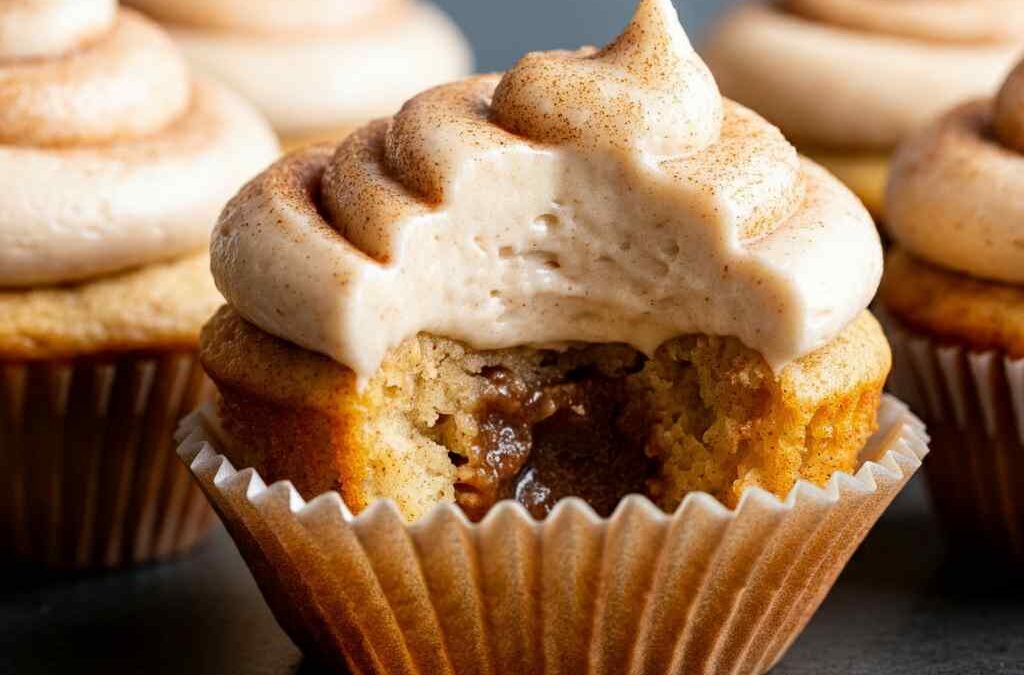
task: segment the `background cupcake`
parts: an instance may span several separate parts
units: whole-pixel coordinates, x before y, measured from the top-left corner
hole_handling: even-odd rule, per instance
[[[729,13],[711,33],[704,53],[725,94],[756,109],[779,127],[802,151],[830,169],[856,192],[876,217],[882,217],[886,174],[890,153],[901,140],[950,107],[969,98],[993,94],[1024,49],[1024,4],[1011,0],[915,0],[892,2],[885,0],[782,0],[744,5]]]
[[[1000,557],[1024,562],[1024,224],[1024,67],[1018,65],[994,100],[973,101],[951,111],[902,146],[894,160],[886,207],[896,245],[891,253],[881,295],[900,358],[893,386],[927,416],[934,435],[934,454],[927,467],[934,501],[960,552],[975,556],[981,548],[998,553]]]
[[[874,224],[855,196],[826,171],[801,158],[773,125],[721,96],[710,73],[694,52],[669,0],[643,0],[627,30],[606,49],[531,53],[506,74],[477,77],[431,89],[409,101],[392,119],[364,126],[340,144],[291,153],[248,184],[222,213],[211,247],[215,279],[230,303],[204,328],[200,356],[221,397],[186,423],[181,451],[223,517],[283,626],[309,655],[363,672],[536,672],[551,664],[610,672],[765,672],[798,634],[863,536],[916,468],[925,450],[921,429],[901,405],[880,395],[891,363],[888,342],[866,308],[881,276],[882,252]]]
[[[453,23],[438,8],[418,0],[257,0],[131,0],[127,2],[163,22],[196,68],[211,74],[249,98],[267,115],[287,149],[319,140],[340,139],[366,121],[390,113],[411,95],[425,88],[463,76],[471,70],[471,57],[468,45]]]
[[[192,545],[211,518],[173,458],[169,438],[177,418],[200,400],[205,382],[194,358],[199,328],[220,300],[208,272],[207,244],[210,228],[225,199],[278,152],[271,130],[258,114],[233,94],[191,77],[170,39],[149,21],[109,0],[71,0],[0,5],[0,274],[0,471],[6,486],[0,497],[0,538],[3,548],[56,565],[115,565],[167,555]]]

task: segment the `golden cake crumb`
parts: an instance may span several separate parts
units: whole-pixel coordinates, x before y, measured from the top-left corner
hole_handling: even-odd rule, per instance
[[[19,290],[0,290],[0,359],[38,359],[136,349],[191,348],[196,345],[200,328],[223,301],[209,273],[209,257],[204,251],[172,262],[152,265],[76,284]]]
[[[932,334],[941,341],[967,345],[978,350],[995,349],[1005,352],[1012,358],[1024,358],[1024,287],[979,279],[955,272],[945,270],[917,259],[900,247],[895,247],[887,257],[886,272],[880,292],[880,299],[887,312],[909,327]]]

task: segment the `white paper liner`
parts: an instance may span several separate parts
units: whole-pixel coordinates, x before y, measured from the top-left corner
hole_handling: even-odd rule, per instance
[[[977,351],[941,343],[906,328],[891,317],[882,316],[894,350],[894,372],[889,387],[925,419],[933,439],[932,452],[926,470],[934,503],[953,544],[961,552],[973,552],[978,545],[1019,562],[1024,562],[1024,359],[1012,359],[997,351]]]
[[[776,663],[809,620],[860,541],[919,465],[927,450],[924,426],[897,400],[886,397],[880,410],[880,430],[865,448],[857,475],[836,474],[823,489],[802,480],[783,502],[759,489],[747,490],[734,512],[705,493],[690,494],[675,513],[667,516],[644,497],[626,497],[611,517],[602,520],[580,499],[563,499],[545,521],[536,521],[515,502],[500,502],[480,524],[471,523],[455,505],[440,505],[414,524],[406,524],[393,504],[382,500],[354,517],[334,491],[305,502],[288,481],[267,486],[254,469],[237,470],[219,453],[212,408],[204,408],[182,422],[179,452],[226,524],[281,625],[309,657],[336,668],[347,667],[354,673],[571,673],[763,673]]]
[[[205,499],[174,455],[173,432],[180,417],[209,397],[211,388],[193,352],[176,351],[162,354],[139,354],[46,361],[0,361],[0,473],[7,488],[0,492],[0,550],[2,554],[68,568],[114,567],[168,557],[192,548],[216,520]]]

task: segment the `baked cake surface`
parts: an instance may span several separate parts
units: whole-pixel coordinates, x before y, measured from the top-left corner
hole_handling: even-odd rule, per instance
[[[171,262],[154,264],[74,284],[23,289],[0,289],[0,358],[17,359],[40,359],[131,350],[194,349],[201,326],[223,301],[209,273],[209,255],[203,251]]]
[[[1024,287],[972,277],[962,273],[946,270],[918,259],[898,246],[887,256],[886,273],[879,294],[888,313],[909,327],[934,335],[941,341],[967,345],[977,350],[996,349],[1004,352],[1012,358],[1024,358]]]

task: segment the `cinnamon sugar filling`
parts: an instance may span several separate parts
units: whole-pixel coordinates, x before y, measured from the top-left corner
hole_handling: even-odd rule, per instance
[[[452,460],[457,466],[456,501],[472,519],[480,519],[500,499],[516,499],[538,518],[545,517],[559,500],[572,495],[585,499],[600,515],[609,515],[624,495],[646,492],[647,481],[654,475],[657,466],[646,453],[647,415],[630,400],[625,377],[609,377],[588,369],[571,374],[565,379],[531,386],[506,367],[493,367],[484,372],[487,382],[477,415],[479,432],[468,456],[451,453]]]

